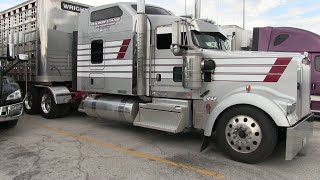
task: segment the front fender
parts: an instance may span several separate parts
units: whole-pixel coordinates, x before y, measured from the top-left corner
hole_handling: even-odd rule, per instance
[[[237,105],[251,105],[256,107],[262,110],[268,114],[274,121],[277,126],[282,127],[289,127],[290,125],[286,116],[282,109],[276,103],[261,95],[253,93],[249,93],[243,92],[244,93],[240,93],[234,94],[222,100],[214,109],[211,113],[209,117],[206,125],[204,129],[204,135],[207,136],[211,136],[213,126],[220,114],[225,110],[230,107]]]

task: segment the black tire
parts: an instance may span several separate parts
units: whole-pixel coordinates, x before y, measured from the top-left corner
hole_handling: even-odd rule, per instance
[[[39,95],[40,93],[39,89],[35,87],[31,87],[30,90],[27,91],[27,100],[26,98],[23,104],[24,108],[24,109],[26,113],[32,115],[41,113],[40,112],[40,99]]]
[[[1,128],[9,129],[14,128],[17,124],[18,120],[10,120],[12,121],[8,121],[2,122],[0,124]]]
[[[53,119],[62,117],[67,116],[70,112],[70,105],[68,104],[64,104],[58,105],[56,104],[52,93],[51,92],[51,91],[46,88],[44,88],[41,93],[40,100],[40,110],[43,117],[47,119]],[[50,106],[50,107],[44,105],[46,104]]]
[[[229,109],[220,116],[217,123],[216,129],[217,143],[222,152],[229,156],[233,160],[246,163],[256,163],[260,162],[265,159],[272,154],[274,149],[277,144],[278,138],[278,133],[277,128],[272,119],[263,111],[257,108],[251,106],[244,105],[240,106],[236,106]],[[251,123],[252,128],[246,125],[247,122]],[[257,127],[260,133],[253,132]],[[245,145],[241,143],[245,141]],[[256,137],[259,143],[255,140]],[[253,126],[255,123],[259,124]],[[252,118],[255,122],[253,123]]]

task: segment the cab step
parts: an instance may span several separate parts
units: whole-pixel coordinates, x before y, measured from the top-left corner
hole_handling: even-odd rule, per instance
[[[152,103],[148,103],[144,104],[144,103],[139,104],[139,112],[134,122],[134,125],[147,128],[159,130],[167,132],[176,133],[182,132],[186,128],[192,126],[191,111],[191,101],[187,100],[174,100],[166,99],[154,98]]]

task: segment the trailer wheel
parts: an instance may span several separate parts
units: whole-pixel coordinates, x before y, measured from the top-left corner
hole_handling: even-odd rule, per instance
[[[52,119],[56,118],[56,106],[57,106],[55,102],[54,98],[52,94],[48,89],[44,88],[41,93],[40,104],[40,108],[42,116],[47,119]]]
[[[9,121],[1,122],[0,125],[1,127],[7,129],[14,128],[17,124],[18,120],[13,120]]]
[[[217,142],[219,147],[226,155],[231,157],[233,160],[246,163],[256,163],[261,161],[268,157],[273,151],[277,143],[278,139],[278,134],[276,126],[273,121],[266,113],[259,109],[251,106],[237,106],[233,107],[222,114],[218,121],[216,134],[217,136]]]
[[[40,111],[40,104],[39,93],[39,89],[32,87],[31,89],[26,92],[26,99],[24,101],[23,106],[24,104],[24,109],[26,113],[31,115],[36,114],[38,114]]]
[[[62,117],[68,115],[70,111],[70,105],[68,104],[62,104],[60,105],[56,104],[52,93],[51,92],[51,91],[45,88],[45,89],[42,90],[41,97],[40,105],[41,109],[41,113],[44,118],[49,119],[53,119]]]

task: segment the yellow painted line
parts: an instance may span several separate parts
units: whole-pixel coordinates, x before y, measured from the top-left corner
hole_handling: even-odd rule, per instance
[[[194,171],[198,173],[214,177],[221,179],[225,178],[224,174],[222,174],[212,171],[201,169],[191,166],[175,162],[150,155],[131,150],[127,149],[117,146],[98,140],[83,136],[80,136],[72,133],[72,132],[61,130],[54,128],[35,122],[28,120],[27,122],[36,127],[46,129],[57,134],[65,136],[72,137],[75,139],[84,141],[86,142],[93,143],[99,146],[118,151],[138,157],[147,159],[163,163],[169,165],[178,167]]]

